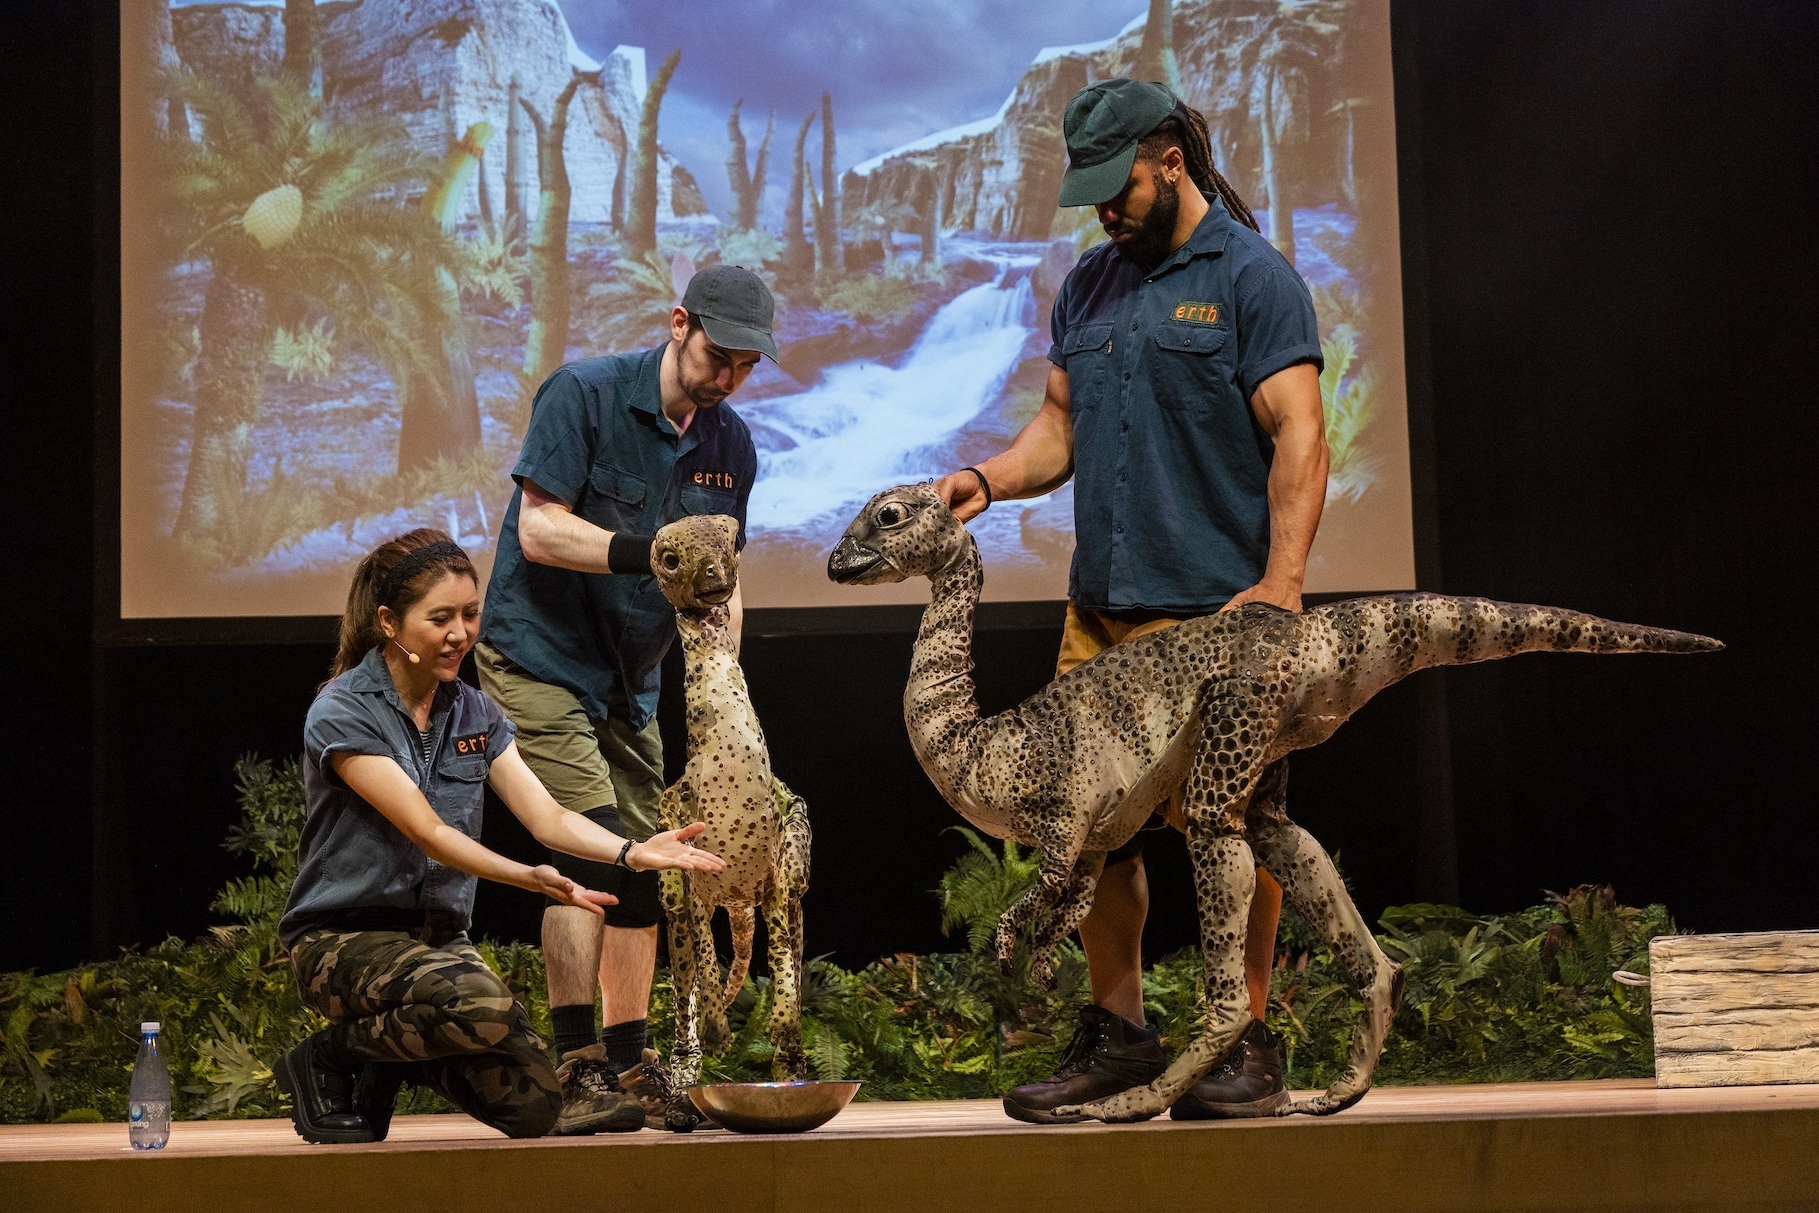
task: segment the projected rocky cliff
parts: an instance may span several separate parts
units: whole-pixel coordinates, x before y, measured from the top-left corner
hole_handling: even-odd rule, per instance
[[[1412,583],[1387,3],[1166,0],[1110,17],[1082,2],[1035,14],[812,0],[754,12],[721,0],[655,13],[587,0],[291,0],[287,2],[124,5],[122,604],[125,617],[335,613],[353,561],[379,540],[418,524],[443,526],[488,561],[533,390],[563,360],[654,346],[690,275],[718,261],[758,270],[776,292],[779,365],[764,364],[730,404],[751,425],[761,457],[743,573],[750,606],[838,604],[818,567],[847,517],[879,486],[937,475],[1000,450],[1041,401],[1050,302],[1078,255],[1103,236],[1091,210],[1058,210],[1064,103],[1087,82],[1122,74],[1169,80],[1208,117],[1220,166],[1313,289],[1322,329],[1332,480],[1308,589],[1399,589]],[[1059,598],[1072,546],[1071,489],[1044,498],[1000,505],[973,524],[988,563],[988,598]]]

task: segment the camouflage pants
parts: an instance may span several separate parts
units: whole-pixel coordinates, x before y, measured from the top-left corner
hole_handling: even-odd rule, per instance
[[[560,1087],[543,1044],[505,982],[489,969],[464,934],[434,947],[413,935],[397,931],[338,932],[322,930],[305,934],[290,951],[302,1001],[330,1021],[334,1044],[347,1055],[377,1064],[406,1066],[405,1079],[434,1089],[470,1115],[512,1137],[539,1137],[552,1128],[561,1106]]]

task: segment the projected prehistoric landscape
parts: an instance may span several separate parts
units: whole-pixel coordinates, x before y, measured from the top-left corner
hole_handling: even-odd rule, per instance
[[[769,6],[766,26],[733,0],[703,0],[669,16],[584,0],[295,0],[128,6],[124,168],[123,613],[129,616],[336,613],[353,563],[377,542],[413,525],[438,524],[489,561],[531,393],[564,360],[655,345],[690,274],[719,261],[758,270],[775,289],[780,365],[764,364],[731,403],[752,427],[762,459],[742,576],[754,607],[856,601],[821,575],[824,556],[855,507],[881,486],[940,474],[999,450],[1037,407],[1046,373],[1047,310],[1066,271],[1101,234],[1091,209],[1058,211],[1064,103],[1089,81],[1124,74],[1169,81],[1209,117],[1218,162],[1313,289],[1322,327],[1332,478],[1310,590],[1404,587],[1411,575],[1386,2],[1159,0],[1125,15],[1062,4],[1046,15],[975,13],[967,30],[934,28],[916,4]],[[1071,550],[1071,489],[1037,501],[1002,504],[974,523],[997,599],[1060,597]],[[777,17],[801,7],[801,31]]]

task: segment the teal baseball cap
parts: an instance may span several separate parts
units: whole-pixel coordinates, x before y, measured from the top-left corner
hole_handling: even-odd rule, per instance
[[[1064,133],[1070,162],[1062,183],[1058,205],[1065,207],[1101,204],[1121,194],[1131,173],[1139,142],[1173,112],[1177,100],[1172,90],[1161,84],[1119,78],[1099,82],[1080,91],[1069,101],[1064,118]]]

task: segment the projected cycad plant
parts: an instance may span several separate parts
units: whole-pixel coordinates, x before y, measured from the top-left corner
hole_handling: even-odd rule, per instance
[[[320,102],[307,87],[282,75],[236,88],[187,70],[169,76],[165,91],[188,108],[201,137],[173,127],[157,147],[169,249],[176,263],[207,262],[209,277],[197,330],[192,436],[174,532],[209,552],[225,515],[247,491],[247,472],[264,394],[264,377],[282,317],[314,313],[394,367],[412,366],[426,343],[447,321],[436,305],[438,272],[456,266],[453,245],[430,215],[408,201],[431,184],[435,164],[411,148],[394,125],[375,122],[325,123]]]

